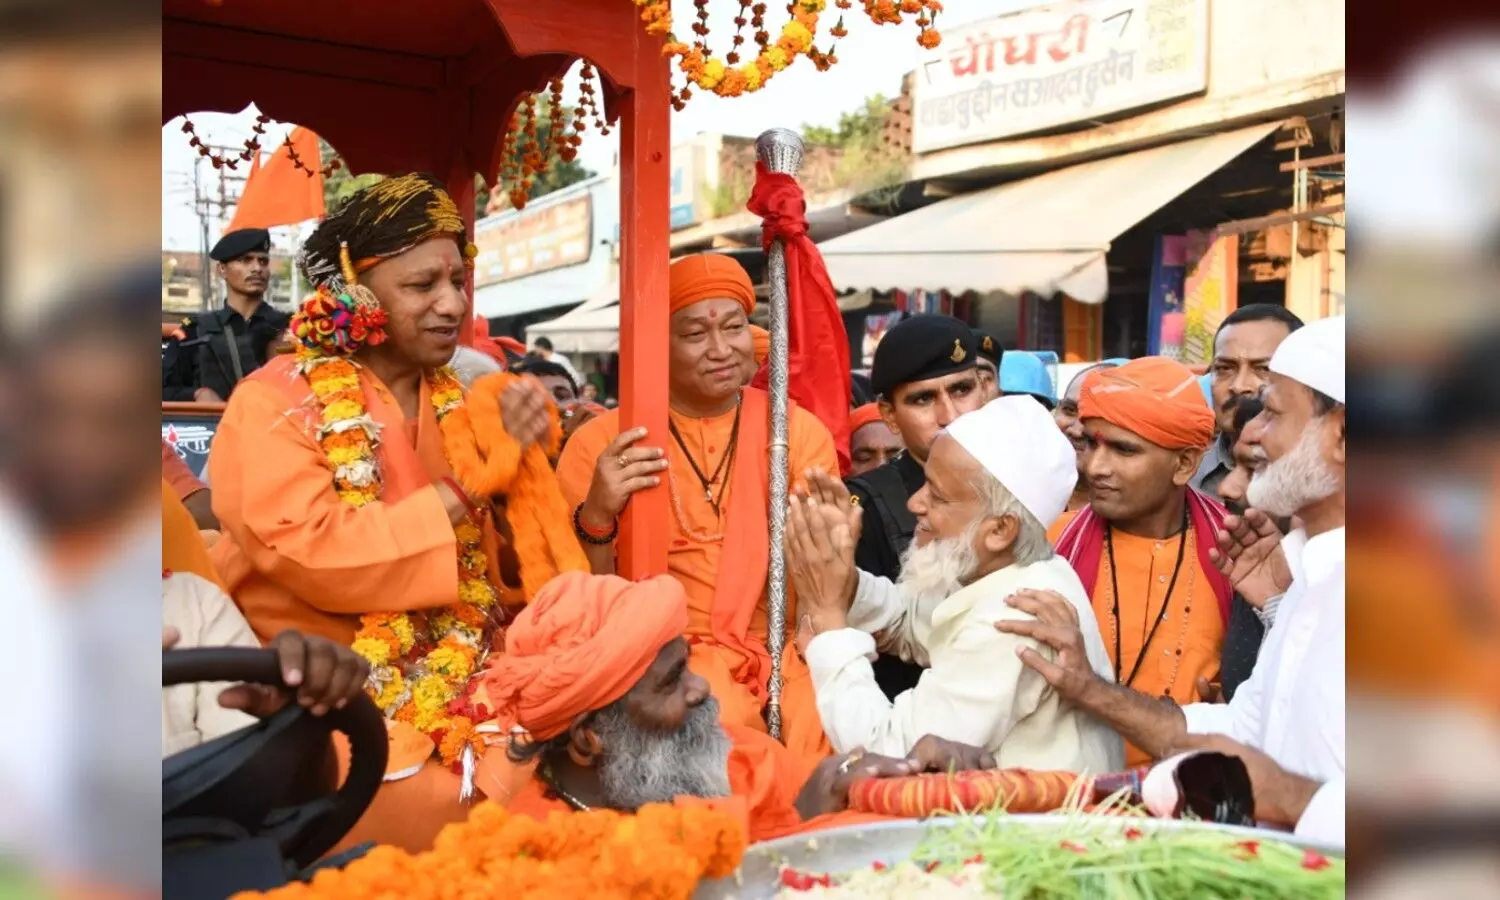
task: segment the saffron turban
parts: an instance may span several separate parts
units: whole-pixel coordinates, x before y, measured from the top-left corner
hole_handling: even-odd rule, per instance
[[[670,312],[675,313],[700,301],[724,298],[738,301],[747,315],[753,310],[755,302],[754,288],[744,268],[731,257],[721,254],[701,253],[684,257],[672,263],[669,269]]]
[[[1100,368],[1087,373],[1079,398],[1080,419],[1099,418],[1138,435],[1149,442],[1168,449],[1207,448],[1215,434],[1215,417],[1199,389],[1197,375],[1176,360],[1157,356],[1136,359],[1114,368]]]
[[[757,367],[764,365],[770,352],[771,338],[769,331],[751,324],[749,328],[752,336],[754,362]]]
[[[547,583],[507,630],[504,653],[491,662],[483,684],[500,723],[521,726],[534,740],[545,741],[564,733],[580,715],[603,708],[623,697],[644,675],[664,647],[688,628],[687,602],[682,586],[671,576],[660,576],[637,583],[614,576],[567,571]]]
[[[867,425],[878,423],[885,424],[877,403],[867,403],[851,411],[850,418],[849,432],[851,436],[861,428]]]

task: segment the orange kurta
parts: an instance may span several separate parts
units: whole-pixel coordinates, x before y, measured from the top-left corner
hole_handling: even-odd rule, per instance
[[[180,499],[177,489],[164,478],[162,482],[162,565],[164,570],[193,573],[223,587],[223,582],[211,560],[196,523]]]
[[[835,827],[890,820],[884,816],[849,811],[820,816],[803,822],[795,807],[796,799],[815,766],[804,756],[793,753],[760,730],[725,725],[734,745],[728,762],[732,797],[703,801],[708,804],[745,817],[749,839],[753,843]],[[544,785],[538,778],[529,778],[506,805],[509,811],[541,819],[553,812],[565,812],[571,809],[565,802],[547,796]]]
[[[715,598],[725,593],[720,583],[741,588],[750,603],[748,637],[764,649],[768,633],[764,586],[766,582],[765,553],[726,552],[726,537],[737,504],[750,503],[766,508],[768,498],[763,492],[746,497],[734,493],[734,484],[725,485],[720,514],[708,502],[690,462],[670,435],[648,436],[641,444],[667,448],[672,488],[672,535],[667,570],[683,584],[688,600],[692,670],[709,681],[726,723],[764,731],[764,673],[757,684],[736,676],[746,662],[742,653],[714,639]],[[782,706],[783,737],[789,749],[815,760],[831,753],[817,710],[810,675],[788,638],[782,664],[784,683]],[[618,411],[609,411],[586,424],[569,440],[556,470],[570,507],[586,498],[598,457],[620,431]],[[808,468],[818,467],[830,473],[837,471],[837,457],[829,431],[809,413],[793,406],[789,418],[789,473],[795,486]],[[710,476],[728,448],[734,413],[698,420],[673,411],[671,417],[694,460]],[[738,454],[768,471],[767,445],[746,440],[747,423],[742,422]],[[768,526],[763,525],[746,539],[760,552],[769,546]],[[795,628],[794,604],[789,585],[788,629]]]
[[[331,469],[315,439],[316,407],[305,381],[293,373],[295,359],[285,356],[273,360],[237,387],[220,424],[211,457],[214,511],[226,535],[211,551],[215,563],[254,630],[263,642],[287,627],[350,644],[362,613],[429,609],[457,603],[458,569],[454,531],[434,482],[450,475],[427,385],[423,384],[417,418],[408,421],[390,391],[364,367],[359,375],[369,414],[381,429],[377,457],[383,484],[380,500],[357,509],[342,502],[333,489]],[[484,545],[494,583],[498,584],[498,538],[487,526]]]
[[[362,613],[430,609],[457,603],[458,569],[454,531],[434,482],[450,474],[427,385],[423,384],[417,418],[408,421],[390,391],[366,369],[359,370],[367,410],[380,429],[377,457],[383,485],[380,499],[361,508],[348,507],[334,492],[331,469],[315,439],[316,406],[305,380],[294,373],[294,358],[282,355],[238,385],[218,429],[211,458],[214,508],[225,534],[211,551],[212,560],[261,641],[289,628],[350,644]],[[416,852],[426,850],[442,826],[467,814],[458,800],[458,777],[432,761],[414,775],[384,785],[370,809],[341,847],[365,840],[391,844]],[[494,584],[501,584],[497,566],[499,538],[486,526],[484,545]],[[502,590],[502,603],[513,598]]]
[[[1150,696],[1167,696],[1180,705],[1200,700],[1195,683],[1200,676],[1211,683],[1217,680],[1226,624],[1195,547],[1184,548],[1182,565],[1164,617],[1148,647],[1142,646],[1165,601],[1183,535],[1161,540],[1127,534],[1117,529],[1112,534],[1120,595],[1119,651],[1124,663],[1115,659],[1111,585],[1108,557],[1102,557],[1091,600],[1107,652],[1124,681],[1140,660],[1139,670],[1129,686]],[[1152,758],[1133,745],[1127,743],[1127,765],[1132,767],[1149,763]],[[1065,513],[1048,532],[1053,543],[1077,512]]]

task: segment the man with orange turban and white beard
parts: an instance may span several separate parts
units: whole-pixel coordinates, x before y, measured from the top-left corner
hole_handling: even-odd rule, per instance
[[[1089,594],[1118,682],[1148,695],[1186,704],[1200,700],[1199,683],[1216,681],[1233,598],[1229,583],[1209,558],[1227,511],[1218,502],[1188,486],[1215,432],[1215,419],[1190,369],[1165,357],[1145,357],[1111,369],[1097,369],[1087,375],[1077,402],[1085,440],[1079,468],[1088,486],[1089,506],[1060,518],[1048,533],[1059,553],[1070,561]],[[1140,765],[1149,758],[1138,748],[1127,745],[1127,764]]]
[[[669,575],[633,583],[614,576],[565,573],[551,581],[509,627],[506,654],[493,659],[482,686],[498,722],[509,729],[508,745],[495,747],[480,760],[476,784],[490,798],[514,812],[544,819],[552,812],[608,808],[628,811],[681,797],[702,798],[745,816],[751,841],[878,818],[844,811],[850,785],[858,779],[994,766],[993,758],[976,748],[924,737],[904,760],[857,752],[816,762],[788,750],[762,731],[720,721],[719,705],[708,683],[689,666],[690,609],[681,584]]]
[[[670,493],[672,539],[669,546],[668,570],[687,591],[686,635],[690,668],[711,686],[725,723],[766,731],[764,712],[770,668],[766,590],[769,556],[769,397],[764,391],[746,386],[746,373],[752,363],[753,341],[748,318],[755,301],[752,283],[742,267],[727,255],[699,254],[676,260],[670,269],[669,433],[648,435],[640,428],[621,433],[618,411],[608,411],[581,427],[570,439],[558,463],[557,476],[574,515],[574,526],[596,573],[613,574],[617,520],[634,492],[662,484]],[[795,653],[783,654],[782,737],[788,748],[814,761],[832,753],[817,712],[808,669]],[[789,475],[795,490],[807,470],[838,471],[837,455],[829,430],[807,410],[789,405]],[[789,589],[787,623],[796,622]]]

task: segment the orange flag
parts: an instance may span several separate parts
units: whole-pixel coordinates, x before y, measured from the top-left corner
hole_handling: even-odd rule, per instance
[[[251,169],[233,219],[225,232],[246,228],[262,228],[299,223],[324,216],[323,179],[320,172],[310,173],[294,164],[285,143],[277,148],[264,163]],[[318,167],[321,161],[318,138],[315,133],[297,126],[290,134],[290,144],[305,166]]]

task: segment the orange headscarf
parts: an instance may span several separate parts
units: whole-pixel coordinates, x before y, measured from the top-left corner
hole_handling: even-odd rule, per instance
[[[867,403],[851,411],[850,418],[849,432],[851,436],[862,427],[876,423],[885,423],[877,403]]]
[[[747,315],[753,310],[755,302],[754,288],[744,268],[730,256],[711,253],[700,253],[684,257],[672,263],[669,270],[670,313],[675,313],[695,303],[709,299],[726,298],[738,301]]]
[[[1215,417],[1204,398],[1196,375],[1184,365],[1170,358],[1156,356],[1136,359],[1115,368],[1101,368],[1088,373],[1080,392],[1079,415],[1081,419],[1098,418],[1137,434],[1149,442],[1168,449],[1207,448],[1215,434]]]
[[[666,575],[634,583],[615,576],[567,572],[549,582],[507,630],[505,650],[484,674],[484,686],[500,724],[523,727],[533,740],[544,741],[564,733],[578,716],[606,707],[626,694],[646,673],[663,647],[688,629],[686,597],[680,583]]]
[[[749,325],[749,329],[751,333],[753,344],[753,354],[755,365],[759,367],[764,365],[770,352],[771,338],[769,331],[754,325]]]

